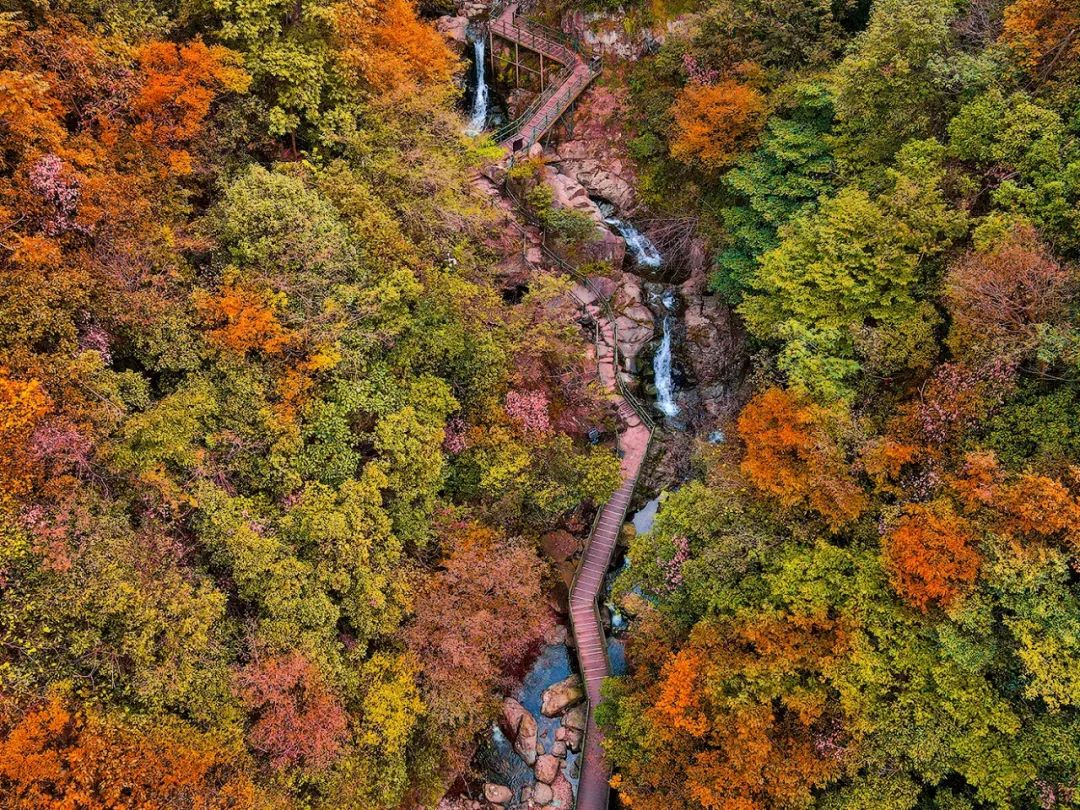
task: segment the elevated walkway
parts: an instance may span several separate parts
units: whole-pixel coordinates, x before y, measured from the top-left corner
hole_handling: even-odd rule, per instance
[[[537,24],[519,16],[517,3],[508,6],[488,23],[489,37],[497,37],[534,52],[560,65],[560,69],[547,82],[539,96],[522,115],[496,132],[495,139],[503,148],[512,153],[528,150],[534,143],[538,142],[571,107],[583,91],[600,74],[600,61],[583,53],[579,44],[561,31]],[[489,51],[494,55],[493,46]]]

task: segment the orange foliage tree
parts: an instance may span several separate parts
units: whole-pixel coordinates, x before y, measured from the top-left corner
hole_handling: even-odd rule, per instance
[[[714,85],[690,83],[683,88],[671,109],[675,127],[675,136],[670,145],[671,156],[686,163],[698,161],[708,168],[720,168],[731,163],[740,151],[746,147],[764,123],[766,110],[765,100],[761,93],[752,87],[734,80],[726,80]]]
[[[0,368],[0,494],[17,497],[30,491],[34,478],[36,464],[29,446],[30,437],[37,424],[50,408],[50,402],[37,380],[22,381],[9,377],[6,369]]]
[[[982,558],[975,546],[971,527],[964,518],[956,514],[946,500],[928,504],[913,504],[905,507],[902,516],[886,535],[883,548],[886,561],[892,574],[894,587],[907,601],[924,612],[934,605],[947,608],[978,575]]]
[[[204,322],[211,327],[207,334],[208,341],[217,347],[241,354],[256,350],[268,355],[280,354],[290,338],[276,317],[277,302],[272,294],[246,287],[225,286],[216,297],[205,293],[195,295],[194,300],[196,308]]]
[[[842,449],[825,428],[830,414],[820,407],[799,402],[792,394],[778,387],[773,387],[760,394],[744,407],[737,421],[738,432],[746,447],[741,468],[757,488],[774,497],[786,506],[805,505],[822,515],[833,528],[838,528],[859,516],[866,507],[866,496],[850,474]]]
[[[1026,67],[1035,68],[1045,61],[1054,60],[1059,64],[1066,65],[1080,54],[1080,38],[1076,35],[1080,26],[1080,4],[1075,0],[1017,0],[1005,8],[1002,39],[1017,52]]]
[[[336,56],[346,78],[355,85],[367,88],[377,94],[415,91],[419,88],[433,89],[439,86],[449,87],[459,63],[435,29],[419,18],[414,4],[406,0],[347,0],[334,6],[333,15],[336,43]]]
[[[73,710],[55,696],[19,716],[8,728],[0,730],[0,805],[11,810],[69,810],[73,808],[151,810],[242,810],[246,808],[275,806],[271,799],[256,789],[247,771],[243,754],[185,726],[171,724],[146,730],[130,727],[89,710]]]
[[[636,810],[655,810],[681,806],[751,810],[805,805],[813,789],[836,778],[843,769],[847,746],[838,708],[820,676],[848,647],[844,629],[831,620],[800,615],[780,615],[748,621],[707,622],[696,625],[686,646],[669,657],[655,676],[638,673],[653,701],[642,711],[650,739],[650,756],[625,763],[619,786],[622,803]]]
[[[180,174],[191,170],[191,157],[183,146],[198,134],[215,98],[223,91],[242,92],[247,89],[251,79],[239,65],[239,54],[221,46],[207,46],[199,39],[180,45],[155,40],[139,48],[138,57],[143,82],[130,107],[137,123],[133,133],[135,138],[146,144],[165,149],[172,169]]]

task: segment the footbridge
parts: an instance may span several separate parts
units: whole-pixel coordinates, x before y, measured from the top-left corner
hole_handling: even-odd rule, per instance
[[[520,14],[516,2],[498,10],[488,24],[487,32],[490,39],[488,52],[494,62],[494,41],[496,37],[514,45],[514,70],[520,72],[519,48],[524,48],[539,55],[541,92],[535,101],[518,117],[494,133],[495,140],[507,151],[514,153],[526,150],[541,139],[572,106],[584,90],[600,73],[601,61],[585,51],[579,42],[565,33],[529,20]]]

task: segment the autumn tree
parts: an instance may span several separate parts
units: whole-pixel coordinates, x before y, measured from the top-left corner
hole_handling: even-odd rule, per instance
[[[426,684],[425,693],[430,710],[454,724],[472,728],[509,667],[519,661],[543,633],[550,619],[543,610],[536,609],[541,602],[541,577],[544,569],[534,550],[518,539],[503,539],[494,530],[475,524],[447,524],[442,537],[447,551],[438,570],[425,577],[416,594],[416,615],[407,635],[409,647],[421,662]]]
[[[784,389],[774,387],[763,392],[743,408],[737,423],[739,435],[746,446],[741,468],[754,485],[786,506],[806,506],[822,515],[834,530],[856,518],[866,507],[866,496],[850,475],[841,445],[829,431],[830,422],[838,425],[841,421],[824,408],[802,402]]]
[[[908,505],[895,525],[891,527],[883,541],[883,551],[893,573],[896,588],[905,599],[920,610],[926,611],[932,606],[947,608],[974,582],[979,570],[981,557],[975,545],[971,527],[966,520],[955,513],[946,501]]]
[[[671,109],[675,128],[675,135],[670,146],[672,156],[685,162],[698,162],[710,170],[730,165],[740,151],[750,143],[764,122],[766,108],[763,96],[750,85],[731,79],[715,84],[688,84],[680,93]]]
[[[1017,54],[1021,63],[1031,71],[1045,64],[1047,73],[1055,67],[1069,68],[1080,53],[1080,45],[1075,38],[1080,22],[1080,6],[1073,0],[1016,0],[1005,7],[1002,38]]]
[[[254,807],[289,807],[288,803],[277,799],[255,786],[251,766],[244,755],[221,740],[176,722],[148,728],[103,715],[96,710],[73,707],[55,694],[28,708],[0,733],[0,797],[11,810],[59,810],[72,807],[207,810],[239,810]]]
[[[1021,356],[1033,348],[1042,329],[1061,324],[1067,314],[1074,287],[1073,274],[1056,260],[1031,227],[1020,227],[1011,231],[1003,241],[984,252],[969,253],[952,265],[946,278],[945,294],[952,318],[950,344],[956,354],[971,356]]]
[[[0,368],[0,448],[4,458],[0,462],[0,489],[5,497],[18,497],[30,491],[33,485],[36,471],[36,465],[30,441],[32,433],[40,421],[49,411],[51,403],[37,380],[25,381],[11,378],[6,369]]]
[[[324,682],[314,665],[300,653],[294,652],[279,656],[256,658],[237,673],[237,688],[242,699],[253,715],[254,721],[246,736],[252,749],[268,757],[275,768],[300,767],[315,770],[324,769],[333,763],[348,735],[348,715]]]

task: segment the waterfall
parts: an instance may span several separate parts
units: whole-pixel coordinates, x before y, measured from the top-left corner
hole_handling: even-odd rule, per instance
[[[656,247],[645,235],[641,233],[631,224],[614,217],[607,217],[604,222],[616,229],[624,239],[637,265],[655,269],[660,267],[662,263],[662,258]]]
[[[672,339],[673,311],[675,307],[674,294],[670,291],[666,291],[661,299],[665,310],[662,322],[662,338],[661,343],[654,356],[653,362],[657,395],[657,407],[668,417],[674,417],[680,412],[674,398],[674,385],[672,377]]]
[[[486,127],[488,104],[488,87],[486,83],[484,63],[485,59],[485,40],[482,33],[473,41],[476,79],[476,88],[470,121],[466,130],[466,134],[475,136],[482,132]]]

